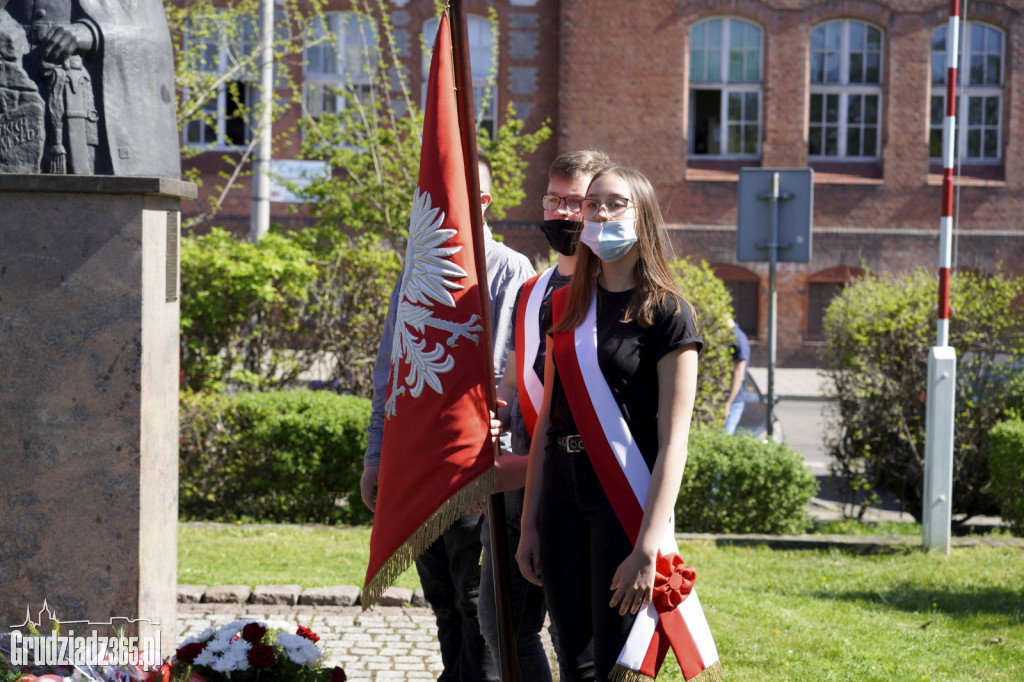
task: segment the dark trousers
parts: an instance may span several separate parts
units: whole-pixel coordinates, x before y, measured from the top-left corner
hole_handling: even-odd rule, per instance
[[[634,620],[633,615],[620,616],[617,609],[608,606],[612,593],[610,586],[616,569],[632,550],[632,545],[621,526],[585,452],[568,453],[554,445],[548,448],[544,469],[544,492],[541,499],[539,519],[541,575],[548,609],[559,636],[561,682],[581,680],[606,680],[625,642]]]
[[[425,596],[435,615],[444,670],[438,680],[448,682],[497,682],[498,678],[496,670],[479,629],[477,610],[480,581],[481,542],[480,535],[481,526],[487,519],[468,513],[460,518],[416,560],[416,567]]]
[[[507,542],[510,565],[508,586],[517,665],[517,679],[523,682],[550,682],[552,678],[550,667],[540,635],[545,620],[546,608],[542,588],[527,581],[523,576],[515,560],[515,553],[518,547],[521,530],[521,518],[524,489],[504,493]],[[479,608],[480,628],[497,667],[499,658],[498,626],[489,523],[485,523],[482,532],[483,554]]]

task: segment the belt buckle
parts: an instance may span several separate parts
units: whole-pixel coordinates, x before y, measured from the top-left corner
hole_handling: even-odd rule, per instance
[[[566,435],[558,438],[559,443],[567,453],[572,454],[585,451],[582,439],[580,435]]]

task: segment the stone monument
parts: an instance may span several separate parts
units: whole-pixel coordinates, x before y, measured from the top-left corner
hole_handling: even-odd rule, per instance
[[[80,636],[91,624],[119,623],[129,636],[157,637],[164,656],[176,645],[176,594],[179,340],[178,259],[180,199],[196,197],[196,186],[181,181],[170,37],[160,0],[0,0],[0,472],[0,634],[43,611],[64,622],[77,621]]]

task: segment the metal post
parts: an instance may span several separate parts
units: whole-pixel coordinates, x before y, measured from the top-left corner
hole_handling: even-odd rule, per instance
[[[256,157],[252,180],[252,196],[250,238],[253,243],[257,242],[269,231],[270,211],[270,184],[269,171],[272,152],[272,114],[274,94],[273,69],[274,9],[274,0],[262,0],[260,15],[261,49],[260,60],[261,83],[259,97],[259,107],[260,121],[256,133],[259,137]]]
[[[950,312],[949,291],[952,251],[953,178],[956,123],[956,79],[960,28],[958,0],[951,0],[949,21],[947,30],[946,109],[943,132],[943,162],[942,213],[940,221],[939,286],[936,346],[929,353],[926,412],[925,479],[922,515],[923,527],[923,544],[927,550],[949,553],[951,525],[956,372],[956,352],[948,345]]]
[[[769,320],[768,337],[769,347],[766,413],[766,432],[769,440],[773,439],[774,385],[774,371],[776,363],[777,341],[776,337],[777,329],[777,296],[776,273],[779,241],[779,216],[780,182],[779,173],[775,172],[772,176],[772,189],[769,197],[771,217],[771,240],[769,246]]]

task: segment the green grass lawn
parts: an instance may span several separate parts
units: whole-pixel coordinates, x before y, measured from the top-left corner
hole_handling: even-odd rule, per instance
[[[917,547],[905,547],[869,556],[846,550],[774,550],[763,547],[716,546],[713,542],[682,543],[679,551],[698,571],[697,585],[728,680],[1024,680],[1024,546],[955,547],[949,557],[927,554]],[[179,582],[211,585],[293,583],[307,586],[362,584],[368,552],[369,529],[310,526],[204,526],[183,524],[179,536]],[[395,584],[415,588],[419,583],[412,569]],[[683,680],[677,669],[666,664],[661,680]]]

